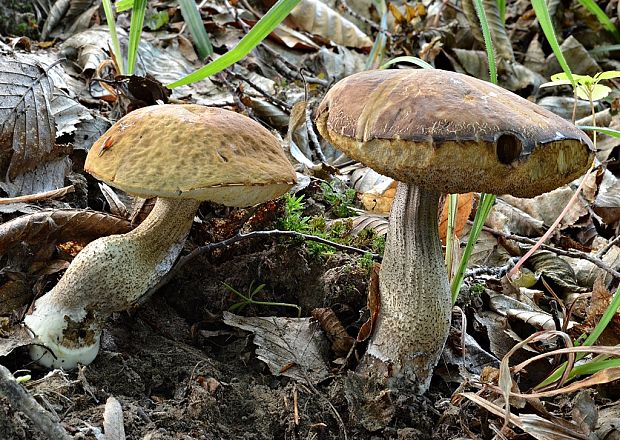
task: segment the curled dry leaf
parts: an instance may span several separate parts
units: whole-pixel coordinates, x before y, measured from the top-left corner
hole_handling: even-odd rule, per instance
[[[532,326],[538,330],[557,330],[552,315],[548,313],[539,311],[532,311],[517,309],[507,309],[505,312],[507,317],[511,319],[516,319]],[[571,320],[568,324],[567,329],[571,328],[576,324]],[[560,323],[562,323],[562,319],[559,317]]]
[[[574,192],[568,185],[530,199],[525,199],[507,195],[500,196],[502,200],[535,218],[543,221],[545,225],[551,225],[557,218],[572,197]],[[578,199],[571,207],[560,223],[562,229],[572,226],[581,218],[588,215],[587,205]]]
[[[576,279],[579,285],[592,288],[596,279],[601,278],[604,280],[603,285],[609,285],[613,279],[613,275],[602,268],[587,260],[574,258],[564,257],[574,269]],[[599,258],[608,266],[614,268],[620,267],[620,247],[613,245],[605,254],[601,256],[593,254],[592,256],[595,256]]]
[[[499,14],[498,3],[494,0],[482,0],[482,4],[488,23],[494,50],[497,57],[502,60],[510,61],[514,61],[514,55],[512,47],[512,43],[507,33],[504,23]],[[462,7],[468,21],[472,32],[475,38],[481,45],[485,44],[480,26],[480,22],[474,6],[473,0],[462,0]]]
[[[520,209],[511,205],[500,198],[498,198],[485,221],[485,225],[492,229],[512,234],[530,237],[543,235],[545,231],[543,221],[534,218]]]
[[[325,333],[327,337],[331,342],[331,348],[338,357],[346,356],[351,349],[356,339],[349,335],[336,315],[331,308],[317,308],[311,311],[312,317],[318,321],[322,329]]]
[[[13,246],[18,243],[23,242],[39,245],[43,243],[63,242],[72,240],[81,241],[90,241],[96,238],[106,235],[125,233],[132,229],[130,223],[126,220],[106,214],[92,211],[76,210],[57,210],[53,211],[45,211],[20,217],[0,225],[0,255],[5,253]]]
[[[614,227],[620,220],[620,181],[610,172],[606,170],[603,175],[598,194],[595,198],[593,208],[596,214],[599,215],[605,224]]]
[[[560,47],[565,58],[572,71],[585,75],[594,75],[602,70],[601,68],[588,51],[573,35],[569,35],[562,43]],[[554,74],[563,71],[554,54],[550,54],[547,59],[545,76],[549,77]]]
[[[396,189],[397,182],[390,178],[380,174],[368,167],[362,167],[354,171],[351,175],[351,185],[361,196],[361,200],[365,209],[371,212],[387,214],[390,210]]]
[[[372,47],[372,42],[368,36],[353,23],[331,8],[320,0],[301,0],[299,4],[291,11],[290,16],[297,26],[306,31],[332,41],[338,45],[362,49]]]
[[[0,335],[0,356],[6,356],[17,348],[33,344],[34,338],[30,332],[23,326],[16,325],[9,328],[8,333]]]
[[[372,270],[370,283],[368,291],[368,296],[367,303],[370,314],[369,319],[360,327],[357,338],[357,342],[363,342],[371,336],[377,319],[379,315],[380,309],[379,275],[380,265],[379,263],[374,263]]]
[[[539,250],[531,256],[528,263],[536,275],[537,279],[543,276],[547,281],[552,283],[554,288],[558,287],[561,291],[554,291],[558,296],[562,297],[572,293],[583,293],[589,289],[577,285],[575,274],[569,263],[550,251]]]

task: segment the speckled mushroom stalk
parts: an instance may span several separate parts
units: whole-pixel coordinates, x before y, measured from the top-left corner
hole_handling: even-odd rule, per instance
[[[390,215],[389,228],[379,278],[381,297],[381,309],[372,339],[362,362],[363,369],[371,369],[376,373],[392,375],[393,380],[404,380],[406,384],[415,384],[414,392],[423,392],[428,388],[433,370],[439,359],[449,331],[451,307],[450,290],[438,233],[438,221],[437,216],[440,193],[399,182]]]
[[[78,363],[85,364],[92,362],[99,350],[99,342],[103,324],[113,312],[125,310],[160,280],[169,270],[180,253],[200,202],[195,200],[158,198],[151,213],[137,228],[126,234],[103,237],[88,244],[76,257],[64,275],[54,288],[36,302],[34,312],[26,317],[25,323],[36,336],[41,345],[31,345],[31,356],[44,366],[58,368],[74,368]]]

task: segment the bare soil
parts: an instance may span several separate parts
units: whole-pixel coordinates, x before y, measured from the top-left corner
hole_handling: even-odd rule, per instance
[[[357,258],[339,253],[329,257],[310,255],[302,244],[289,241],[255,241],[251,244],[191,261],[175,279],[134,312],[116,314],[105,329],[101,351],[95,362],[79,371],[62,373],[40,380],[47,372],[30,363],[26,352],[17,350],[4,364],[13,371],[23,365],[34,370],[29,390],[47,409],[60,416],[63,426],[76,438],[93,439],[102,425],[104,405],[110,395],[116,396],[123,408],[127,439],[401,439],[454,438],[456,433],[449,416],[440,427],[440,401],[442,397],[434,386],[429,399],[403,395],[391,397],[394,416],[388,427],[374,432],[367,431],[351,403],[351,385],[346,372],[338,374],[336,365],[333,377],[315,386],[274,375],[256,358],[252,335],[223,325],[220,315],[239,299],[223,285],[224,281],[243,293],[262,283],[266,284],[258,299],[299,304],[305,316],[315,307],[333,307],[345,326],[354,333],[362,318],[359,313],[365,305],[368,274],[357,262]],[[0,417],[0,439],[40,439],[29,427],[31,423],[6,402],[0,402],[4,418]],[[253,306],[242,310],[245,315],[291,315],[291,309]]]

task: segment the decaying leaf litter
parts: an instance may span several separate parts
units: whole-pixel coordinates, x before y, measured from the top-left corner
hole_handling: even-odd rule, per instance
[[[503,196],[496,202],[470,260],[470,272],[453,313],[451,332],[429,392],[424,396],[367,389],[353,373],[377,310],[377,291],[370,282],[374,259],[379,261],[395,182],[342,156],[315,133],[312,112],[329,87],[338,80],[399,56],[417,56],[439,68],[488,79],[488,67],[474,2],[433,2],[378,5],[365,1],[326,3],[305,0],[280,27],[239,63],[208,79],[168,91],[164,86],[202,66],[176,2],[150,2],[140,45],[135,77],[115,78],[103,12],[95,2],[38,2],[25,10],[7,8],[0,32],[0,82],[3,98],[0,112],[1,216],[2,362],[37,401],[11,401],[13,386],[2,386],[0,438],[59,438],[56,432],[80,438],[216,438],[491,438],[498,433],[509,438],[612,438],[617,425],[615,348],[619,321],[614,313],[591,357],[609,355],[609,368],[598,373],[581,366],[581,375],[535,398],[522,395],[546,379],[563,361],[579,364],[590,358],[561,354],[520,366],[542,351],[569,350],[582,334],[591,334],[613,299],[619,272],[617,138],[598,135],[596,172],[588,176],[582,192],[543,249],[531,258],[517,280],[510,283],[502,276],[563,211],[579,181],[529,200]],[[132,312],[115,314],[104,330],[101,353],[94,363],[75,372],[48,371],[31,363],[24,345],[31,340],[18,324],[37,295],[48,292],[79,250],[95,237],[124,232],[144,218],[153,201],[137,200],[102,185],[83,172],[85,153],[107,128],[128,111],[160,102],[191,103],[227,108],[251,116],[278,134],[298,173],[298,184],[287,198],[248,210],[202,205],[185,247],[183,265]],[[484,2],[498,62],[500,84],[579,124],[617,128],[615,90],[607,100],[594,102],[595,120],[588,101],[574,100],[569,89],[537,88],[562,69],[542,34],[528,1],[506,3],[505,24],[495,2]],[[574,73],[585,74],[618,70],[613,37],[587,9],[575,2],[548,2],[564,55]],[[233,48],[271,4],[240,2],[201,2],[200,13],[217,56]],[[467,241],[467,219],[478,204],[476,193],[459,205],[460,241]],[[293,238],[264,233],[247,240],[237,234],[288,228]],[[129,15],[119,14],[121,44],[126,47]],[[387,42],[384,58],[378,58],[371,45],[383,37]],[[600,4],[609,17],[618,17],[618,2]],[[542,330],[567,332],[565,338],[535,335]],[[386,29],[381,33],[381,10],[386,9]],[[325,240],[338,241],[341,248],[324,247]],[[342,349],[343,328],[352,339]],[[302,319],[293,308],[278,303],[300,305]],[[314,309],[332,309],[328,319]],[[323,243],[301,238],[319,234]],[[118,405],[120,401],[124,427],[119,427]],[[3,372],[2,384],[13,380]],[[513,377],[507,366],[520,370]]]

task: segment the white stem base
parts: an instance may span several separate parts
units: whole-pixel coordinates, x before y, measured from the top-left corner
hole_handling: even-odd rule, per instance
[[[58,368],[74,368],[78,363],[85,364],[92,362],[98,351],[102,326],[111,313],[127,309],[169,271],[181,250],[199,204],[197,201],[159,198],[147,219],[134,230],[126,234],[103,237],[90,243],[77,255],[64,275],[54,288],[36,302],[34,312],[26,317],[24,322],[36,337],[36,341],[44,346],[32,345],[30,353],[32,358],[44,366]]]

